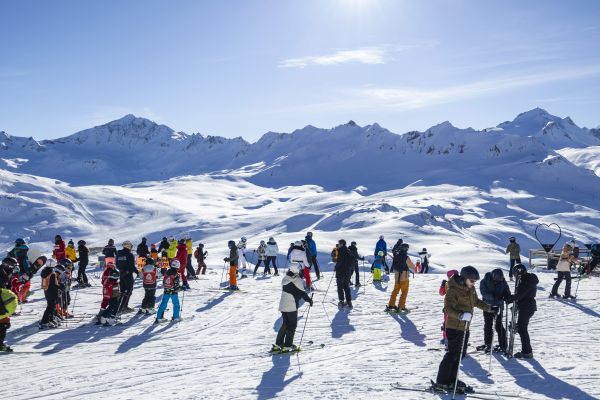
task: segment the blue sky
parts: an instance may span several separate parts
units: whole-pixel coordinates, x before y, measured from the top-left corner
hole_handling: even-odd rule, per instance
[[[514,117],[517,113],[539,106],[558,116],[570,116],[580,125],[594,127],[600,124],[600,1],[388,0],[147,1],[56,1],[1,2],[0,12],[0,129],[13,135],[46,138],[59,137],[133,113],[168,125],[177,130],[234,137],[239,135],[253,141],[267,131],[290,131],[310,124],[321,127],[333,127],[352,119],[361,125],[377,122],[396,133],[423,129],[447,119],[459,127],[485,128]]]

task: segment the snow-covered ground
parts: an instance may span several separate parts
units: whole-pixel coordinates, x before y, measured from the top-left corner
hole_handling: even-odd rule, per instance
[[[222,399],[319,398],[336,399],[369,398],[424,399],[446,397],[416,392],[402,392],[391,389],[390,383],[422,386],[435,376],[443,354],[440,343],[443,299],[437,293],[443,274],[418,275],[412,280],[407,304],[413,311],[407,315],[392,316],[383,312],[392,288],[386,282],[373,286],[367,266],[362,272],[369,283],[353,293],[355,310],[338,310],[334,281],[328,295],[324,295],[332,274],[329,266],[314,296],[315,304],[307,315],[307,305],[301,306],[297,343],[306,324],[303,343],[314,342],[305,352],[290,356],[271,356],[267,354],[280,322],[277,309],[280,293],[280,278],[250,278],[239,281],[242,292],[230,293],[218,289],[222,266],[218,261],[223,254],[215,254],[210,259],[207,275],[192,283],[192,290],[185,293],[182,317],[191,319],[177,324],[153,325],[153,317],[126,315],[122,326],[108,327],[97,326],[90,322],[99,305],[102,289],[98,286],[72,292],[74,313],[85,316],[55,330],[38,331],[36,326],[45,305],[38,278],[33,282],[35,293],[22,316],[14,317],[7,341],[18,353],[3,356],[3,364],[13,371],[27,371],[3,382],[3,395],[8,399],[106,399],[170,398],[189,399]],[[497,392],[500,400],[505,394],[519,395],[521,399],[599,399],[600,357],[595,350],[596,332],[600,331],[600,306],[596,300],[600,285],[598,278],[581,280],[577,301],[567,302],[547,299],[554,274],[539,270],[538,310],[530,324],[535,360],[520,361],[493,357],[490,378],[487,355],[471,354],[462,364],[461,377],[477,389]],[[476,311],[472,327],[470,352],[483,341],[481,311]],[[141,303],[143,290],[137,280],[131,304]],[[481,265],[481,273],[494,267]],[[515,348],[520,351],[518,336]],[[319,344],[325,348],[312,350]]]

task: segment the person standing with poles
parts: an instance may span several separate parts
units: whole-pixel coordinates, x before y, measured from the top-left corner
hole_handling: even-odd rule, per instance
[[[339,302],[337,306],[341,308],[345,306],[352,310],[353,307],[350,286],[350,282],[353,269],[353,260],[350,252],[346,245],[346,241],[344,239],[340,239],[339,241],[337,261],[335,267],[336,282]]]
[[[474,389],[458,379],[458,373],[463,354],[469,335],[469,327],[473,314],[474,306],[489,312],[499,309],[487,304],[478,298],[475,288],[475,284],[479,279],[478,270],[471,266],[465,266],[458,275],[453,275],[448,282],[448,290],[446,294],[444,311],[449,315],[446,324],[446,332],[448,339],[448,350],[445,354],[439,366],[436,382],[432,382],[431,390],[439,392],[470,393]]]
[[[496,314],[484,311],[483,313],[484,319],[484,345],[477,347],[477,350],[483,350],[486,354],[497,351],[506,352],[507,341],[506,332],[502,322],[503,314],[504,302],[510,299],[511,294],[510,289],[504,277],[502,269],[496,269],[487,273],[480,284],[480,291],[483,301],[499,308],[500,312]],[[497,348],[492,348],[493,330],[494,324],[498,335],[498,344]]]
[[[129,302],[134,286],[134,279],[133,274],[139,275],[134,256],[133,257],[132,250],[133,245],[130,240],[125,240],[122,245],[123,248],[117,252],[117,268],[120,274],[120,296],[118,314],[120,314],[134,311],[134,309],[129,306]]]
[[[300,299],[304,299],[312,307],[313,301],[303,289],[304,283],[300,276],[300,264],[294,261],[290,265],[286,274],[282,280],[282,294],[280,300],[279,309],[283,321],[276,338],[276,343],[272,345],[271,353],[279,353],[295,351],[299,351],[300,348],[292,344],[297,326],[298,316],[298,310]]]
[[[313,232],[308,232],[305,238],[305,240],[308,246],[309,254],[309,265],[314,268],[316,276],[316,280],[319,280],[321,276],[317,259],[317,254],[318,256],[317,250],[316,243],[313,239]]]
[[[353,267],[352,272],[356,273],[355,282],[355,287],[357,288],[361,286],[360,279],[359,263],[357,262],[360,260],[364,261],[364,257],[363,257],[358,254],[357,243],[354,241],[352,241],[350,247],[348,247],[352,260]]]
[[[514,265],[521,263],[520,254],[520,245],[516,242],[516,238],[512,235],[509,239],[509,244],[506,249],[505,254],[509,254],[510,262],[509,277],[510,281],[513,281],[513,275],[514,275],[513,271]]]
[[[531,318],[537,310],[536,298],[537,286],[539,280],[536,274],[528,273],[526,267],[520,263],[514,266],[514,272],[517,279],[517,286],[513,295],[509,299],[507,303],[516,302],[513,307],[517,307],[518,311],[518,319],[516,323],[517,331],[520,337],[522,346],[522,351],[514,354],[514,358],[523,359],[529,359],[533,358],[533,354],[528,331],[529,322]]]
[[[267,270],[270,270],[270,265],[272,262],[275,271],[274,276],[278,276],[277,256],[279,251],[278,246],[276,242],[271,236],[266,244],[266,260],[265,264]]]

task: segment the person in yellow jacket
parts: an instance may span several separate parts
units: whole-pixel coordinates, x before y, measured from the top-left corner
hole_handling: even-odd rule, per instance
[[[193,241],[189,235],[186,236],[186,237],[187,259],[187,263],[186,268],[188,272],[188,279],[197,279],[192,263],[192,259],[194,251],[193,245]]]
[[[77,259],[76,249],[75,249],[73,240],[70,240],[65,250],[65,252],[66,258],[67,258],[73,262],[75,262]]]
[[[167,251],[167,255],[170,262],[172,260],[175,258],[177,251],[177,240],[173,237],[171,237],[170,240],[169,247]]]

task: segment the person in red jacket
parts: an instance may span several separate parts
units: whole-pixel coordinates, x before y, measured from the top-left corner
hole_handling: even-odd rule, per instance
[[[58,263],[66,256],[65,249],[65,244],[61,236],[56,234],[55,239],[55,243],[53,253],[53,257],[56,261]]]
[[[116,270],[115,264],[112,262],[108,262],[104,271],[101,278],[101,282],[103,289],[108,285],[111,272]],[[97,315],[97,320],[96,324],[101,324],[101,316],[108,306],[109,301],[111,297],[104,297],[104,295],[101,304],[100,309]]]
[[[185,273],[186,273],[187,263],[187,247],[184,239],[180,239],[178,243],[176,257],[174,258],[179,261],[180,265],[179,269],[179,273],[183,282],[182,285],[183,290],[186,290],[190,289],[189,283]]]
[[[102,324],[106,326],[110,326],[115,324],[120,302],[120,288],[119,281],[120,275],[117,270],[112,270],[109,275],[107,280],[103,287],[103,302],[109,305],[102,311],[99,323],[96,324]]]

